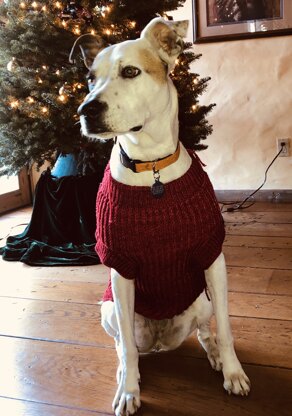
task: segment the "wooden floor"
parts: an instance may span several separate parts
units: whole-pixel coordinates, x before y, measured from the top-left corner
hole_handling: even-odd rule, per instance
[[[248,398],[228,396],[224,391],[222,374],[214,372],[209,365],[205,355],[194,336],[189,339],[176,352],[145,355],[140,359],[141,385],[143,407],[138,414],[144,416],[249,416],[292,416],[292,204],[272,204],[258,203],[246,211],[225,214],[227,232],[225,251],[228,266],[230,311],[237,353],[252,383],[252,392]],[[98,304],[108,277],[108,271],[102,266],[44,268],[26,266],[17,262],[0,261],[0,415],[9,416],[83,416],[112,414],[111,404],[115,391],[115,372],[117,362],[112,340],[104,333],[100,325],[100,308]],[[26,209],[0,218],[0,237],[9,232],[11,226],[29,221],[30,210]],[[20,227],[13,229],[14,233],[20,233]]]

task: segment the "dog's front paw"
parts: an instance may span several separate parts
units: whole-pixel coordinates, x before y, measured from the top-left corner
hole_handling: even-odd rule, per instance
[[[139,371],[129,371],[126,375],[122,368],[120,372],[120,377],[119,384],[112,406],[116,416],[126,416],[135,414],[141,405],[140,397],[139,378]]]
[[[234,365],[228,365],[223,366],[224,384],[223,383],[224,388],[229,394],[234,393],[232,394],[246,396],[249,394],[251,384],[249,379],[242,368],[239,362]]]

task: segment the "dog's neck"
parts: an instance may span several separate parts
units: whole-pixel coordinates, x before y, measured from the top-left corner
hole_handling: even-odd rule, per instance
[[[153,183],[153,172],[147,172],[135,173],[123,166],[120,161],[120,149],[119,142],[124,150],[130,158],[143,161],[152,161],[163,158],[175,152],[178,142],[178,112],[177,93],[171,81],[169,81],[170,100],[162,112],[158,113],[154,118],[147,120],[141,132],[134,132],[118,136],[117,141],[113,149],[110,162],[111,173],[114,179],[122,183],[134,186],[151,186]],[[188,169],[191,163],[191,159],[184,147],[180,142],[181,151],[179,158],[176,162],[160,171],[161,181],[166,183],[176,179],[184,174]]]

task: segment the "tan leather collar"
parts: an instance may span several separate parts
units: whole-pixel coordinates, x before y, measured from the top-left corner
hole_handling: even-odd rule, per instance
[[[172,154],[163,158],[152,161],[145,161],[145,162],[137,160],[130,159],[120,144],[120,159],[122,164],[136,173],[139,173],[147,171],[153,171],[155,172],[165,168],[174,163],[178,160],[180,153],[180,141],[178,143],[176,151]]]

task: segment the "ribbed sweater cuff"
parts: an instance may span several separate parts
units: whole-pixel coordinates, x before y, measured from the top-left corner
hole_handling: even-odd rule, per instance
[[[223,222],[210,237],[207,242],[203,246],[196,249],[196,257],[199,264],[203,270],[207,270],[214,262],[218,258],[222,251],[222,248],[225,237],[225,231]]]

